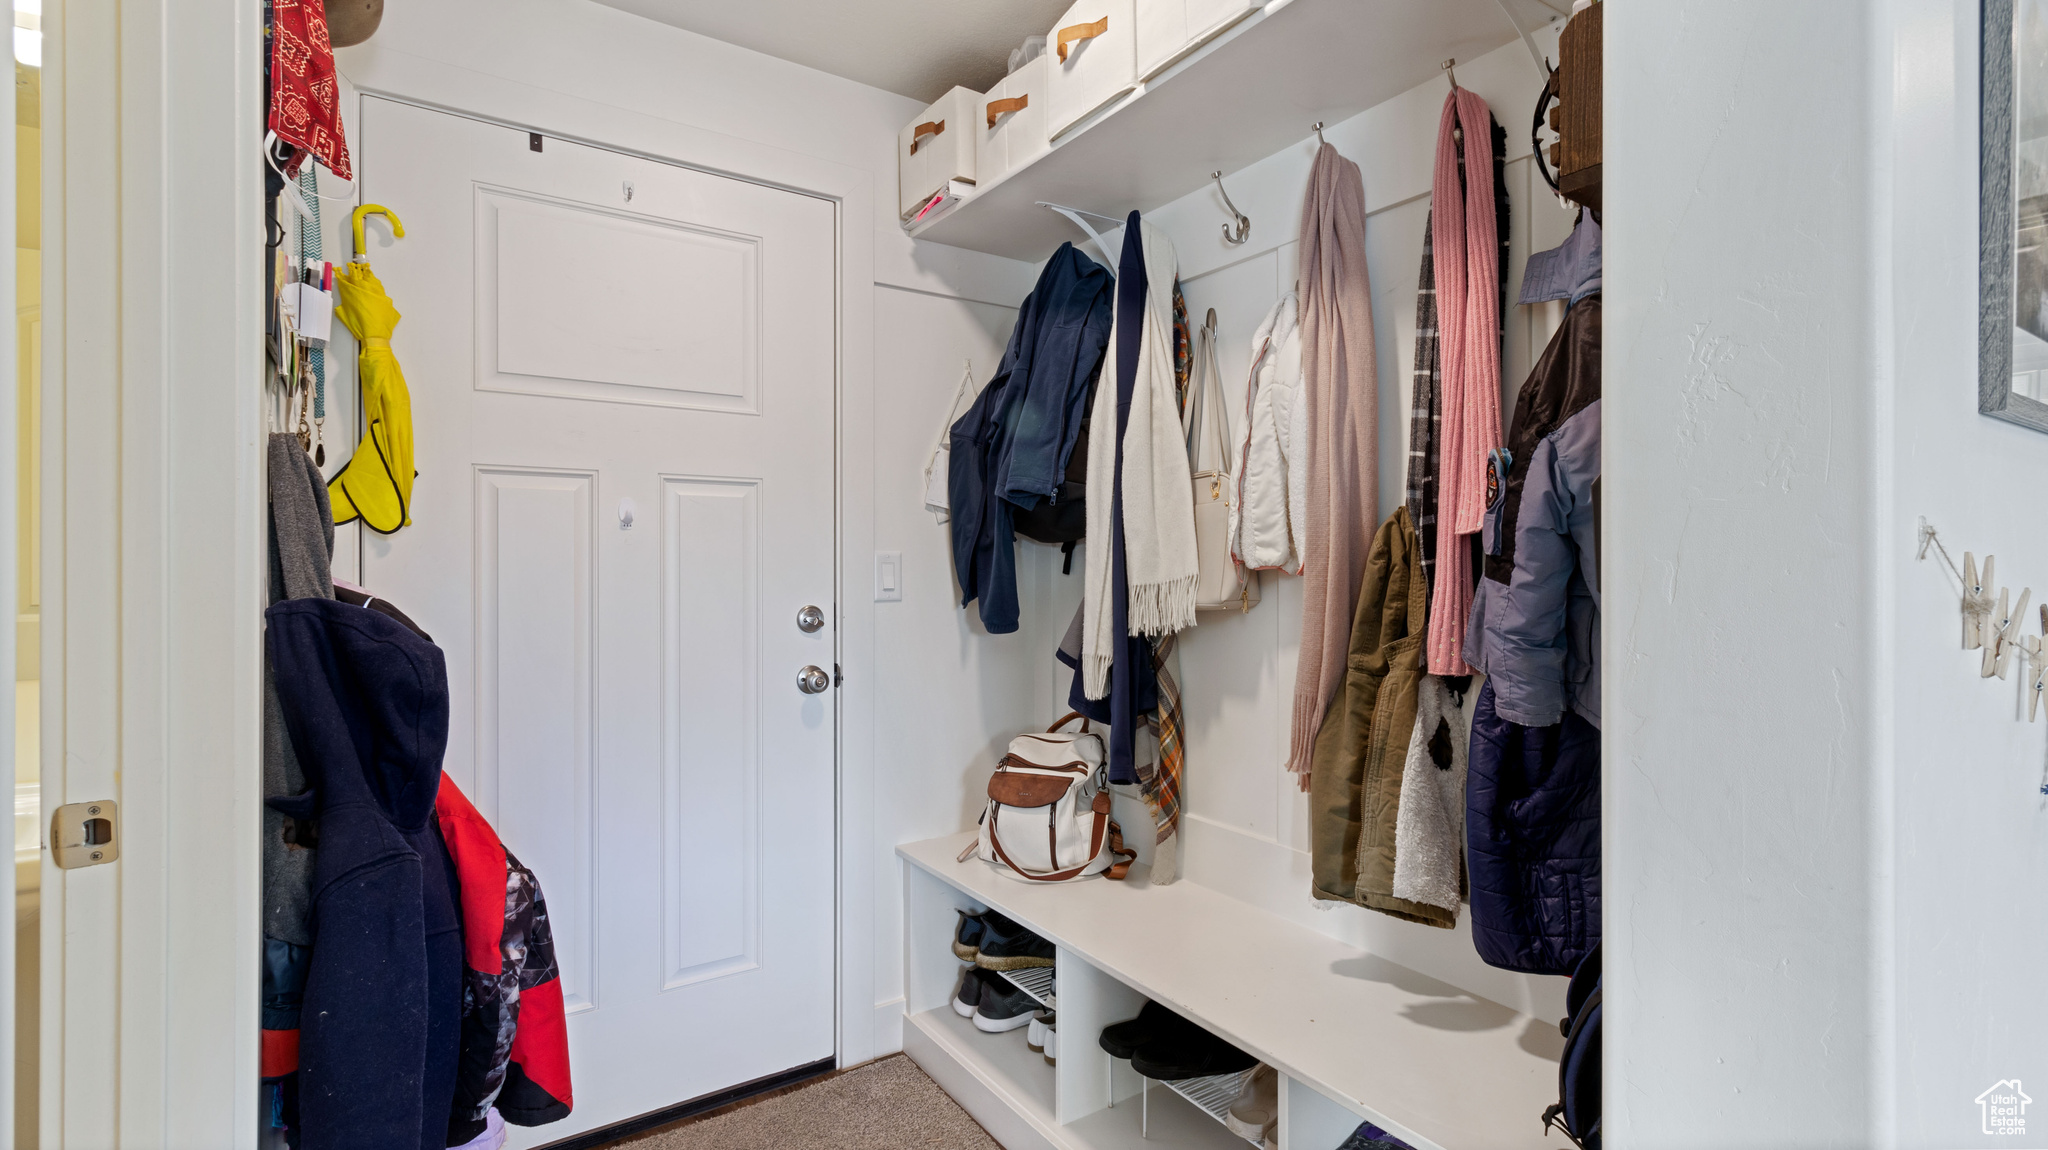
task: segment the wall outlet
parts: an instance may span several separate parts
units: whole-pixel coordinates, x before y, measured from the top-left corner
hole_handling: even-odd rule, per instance
[[[899,602],[903,599],[902,590],[903,565],[901,552],[877,552],[875,558],[875,584],[874,601],[879,602]]]

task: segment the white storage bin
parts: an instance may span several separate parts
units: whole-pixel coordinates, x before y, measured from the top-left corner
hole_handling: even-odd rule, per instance
[[[1135,0],[1137,75],[1140,81],[1148,80],[1260,8],[1265,0]]]
[[[1049,137],[1055,138],[1088,116],[1131,91],[1137,85],[1135,0],[1078,0],[1051,31],[1047,123]]]
[[[1027,166],[1050,149],[1046,115],[1049,56],[1041,55],[1027,62],[999,83],[981,102],[981,115],[974,124],[977,130],[976,167],[979,184],[993,184],[1007,174]]]
[[[899,132],[899,215],[906,218],[950,181],[976,182],[977,134],[973,123],[981,103],[981,95],[963,87],[955,87]]]

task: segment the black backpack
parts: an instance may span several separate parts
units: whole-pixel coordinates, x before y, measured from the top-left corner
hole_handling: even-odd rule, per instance
[[[1557,1128],[1576,1145],[1589,1150],[1599,1150],[1601,1142],[1602,994],[1602,964],[1600,947],[1598,943],[1576,968],[1567,991],[1567,1016],[1559,1022],[1566,1041],[1560,1065],[1560,1101],[1544,1111],[1544,1129]]]
[[[1070,458],[1055,495],[1031,509],[1014,508],[1013,529],[1016,534],[1041,542],[1061,545],[1065,558],[1064,570],[1070,573],[1074,545],[1085,538],[1087,513],[1085,505],[1088,451],[1096,382],[1091,381],[1082,409],[1083,415]]]

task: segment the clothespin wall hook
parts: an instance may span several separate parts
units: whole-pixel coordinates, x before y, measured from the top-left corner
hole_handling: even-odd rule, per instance
[[[2023,680],[2027,685],[2028,707],[2028,719],[2030,723],[2037,720],[2044,691],[2048,691],[2048,648],[2044,648],[2043,639],[2027,635],[2019,642],[2025,654]]]

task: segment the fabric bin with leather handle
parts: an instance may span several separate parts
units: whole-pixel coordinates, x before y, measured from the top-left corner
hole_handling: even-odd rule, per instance
[[[1081,732],[1063,734],[1061,729],[1081,715],[1069,714],[1046,732],[1016,737],[990,777],[978,838],[960,857],[974,854],[1019,878],[1039,882],[1066,882],[1107,872],[1111,878],[1123,878],[1135,853],[1124,849],[1119,828],[1110,818],[1111,798],[1108,788],[1103,741],[1083,719]]]
[[[981,102],[982,115],[975,125],[977,132],[977,185],[987,187],[1010,173],[1028,166],[1050,149],[1046,115],[1049,55],[1041,55],[1027,62],[993,88]]]
[[[1150,79],[1262,7],[1264,0],[1135,0],[1137,76],[1141,82]]]
[[[1205,324],[1195,332],[1193,392],[1183,415],[1183,430],[1189,451],[1198,558],[1196,611],[1229,610],[1247,612],[1261,600],[1257,575],[1247,569],[1231,554],[1230,507],[1239,496],[1232,464],[1231,440],[1217,359],[1214,309],[1210,310]]]
[[[1134,0],[1078,0],[1049,33],[1049,82],[1047,124],[1049,137],[1055,139],[1087,117],[1130,92],[1137,84]]]
[[[898,153],[899,191],[899,218],[909,218],[935,193],[944,189],[950,181],[977,183],[975,116],[982,102],[981,94],[956,86],[900,131]]]

